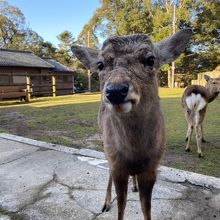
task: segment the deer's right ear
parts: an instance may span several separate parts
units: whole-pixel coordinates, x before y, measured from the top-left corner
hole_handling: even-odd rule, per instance
[[[89,69],[93,72],[95,72],[97,71],[97,67],[96,62],[97,64],[98,58],[99,50],[86,47],[78,46],[79,45],[75,45],[71,47],[71,49],[73,53],[81,62],[85,67]]]

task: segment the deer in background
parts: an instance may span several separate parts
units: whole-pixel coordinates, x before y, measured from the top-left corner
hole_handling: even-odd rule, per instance
[[[185,29],[165,40],[157,43],[152,43],[148,36],[143,34],[129,35],[131,36],[112,37],[106,40],[103,45],[101,50],[97,50],[79,46],[73,46],[72,50],[76,57],[88,68],[93,72],[99,72],[101,94],[102,94],[98,120],[103,134],[104,151],[109,163],[110,173],[107,189],[105,202],[102,211],[109,211],[111,203],[111,193],[112,183],[113,181],[117,196],[118,212],[118,220],[123,220],[125,205],[126,207],[128,182],[129,176],[133,176],[134,184],[134,190],[137,190],[136,181],[137,180],[142,210],[145,220],[151,220],[151,200],[152,192],[156,179],[157,168],[163,154],[165,145],[165,126],[158,95],[157,72],[162,64],[173,62],[185,48],[191,36],[191,30]]]
[[[190,151],[190,144],[193,131],[194,128],[195,130],[198,156],[203,158],[202,145],[201,147],[202,142],[205,142],[203,134],[203,127],[202,123],[203,123],[207,108],[208,104],[209,103],[213,101],[218,95],[220,92],[220,77],[218,78],[212,78],[207,75],[204,75],[205,79],[207,82],[206,87],[198,85],[192,85],[187,87],[183,94],[182,99],[182,105],[185,116],[187,123],[187,128],[188,126],[186,137],[187,144],[185,149],[186,151]]]

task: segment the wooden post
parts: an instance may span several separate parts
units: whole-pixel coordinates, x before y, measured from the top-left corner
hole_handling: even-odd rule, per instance
[[[171,81],[172,75],[171,68],[169,68],[168,71],[168,87],[171,88],[172,86],[172,81],[171,83],[172,79]]]
[[[29,102],[30,101],[31,93],[30,80],[30,76],[26,75],[26,102]]]
[[[91,72],[89,68],[87,73],[88,77],[88,91],[91,92]],[[90,31],[88,31],[87,38],[87,46],[90,47]]]
[[[52,75],[52,93],[53,97],[56,97],[56,79],[55,75]]]
[[[174,61],[172,62],[171,73],[172,74],[171,81],[171,88],[174,88],[175,86],[175,63]],[[173,34],[175,34],[176,18],[176,6],[174,1],[173,3]]]
[[[72,93],[75,93],[75,86],[74,75],[72,75]]]

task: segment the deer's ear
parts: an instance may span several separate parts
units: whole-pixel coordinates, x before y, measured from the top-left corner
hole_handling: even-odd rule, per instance
[[[211,80],[213,79],[209,76],[207,75],[204,75],[204,77],[207,82]]]
[[[98,60],[98,58],[99,50],[86,47],[78,46],[79,45],[75,45],[71,47],[71,49],[73,53],[81,62],[85,67],[89,69],[93,72],[95,72],[97,71],[97,67],[96,64]]]
[[[183,52],[187,45],[190,39],[192,34],[192,30],[190,29],[184,29],[171,36],[171,37],[159,42],[155,43],[154,45],[159,58],[159,63],[161,67],[164,64],[169,63],[173,61]]]

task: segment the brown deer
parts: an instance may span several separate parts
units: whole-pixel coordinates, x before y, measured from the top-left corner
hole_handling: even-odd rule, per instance
[[[197,152],[199,157],[203,157],[203,155],[201,143],[205,141],[203,135],[203,128],[202,124],[205,116],[208,104],[209,103],[213,101],[218,95],[220,92],[220,77],[218,78],[212,78],[207,75],[204,75],[205,79],[207,82],[206,87],[199,85],[192,85],[187,87],[183,94],[182,99],[182,105],[185,116],[187,123],[187,128],[188,126],[186,137],[187,144],[185,149],[186,151],[190,151],[190,144],[193,131],[194,128],[195,130],[197,146]]]
[[[117,195],[118,213],[118,220],[122,220],[124,215],[124,210],[126,205],[128,182],[129,176],[133,176],[134,184],[134,191],[137,190],[136,180],[137,180],[142,210],[145,220],[151,220],[151,200],[152,190],[156,180],[157,167],[163,154],[165,143],[165,129],[163,115],[160,108],[160,104],[158,95],[157,72],[162,64],[169,63],[178,57],[180,53],[184,50],[191,35],[191,30],[184,29],[166,40],[153,44],[147,35],[139,34],[127,36],[111,37],[105,41],[100,51],[94,49],[77,46],[73,46],[72,50],[76,57],[88,68],[93,72],[99,72],[101,94],[102,95],[98,121],[103,134],[104,147],[104,151],[109,163],[110,173],[105,202],[102,211],[106,211],[110,210],[112,181],[113,180]]]

